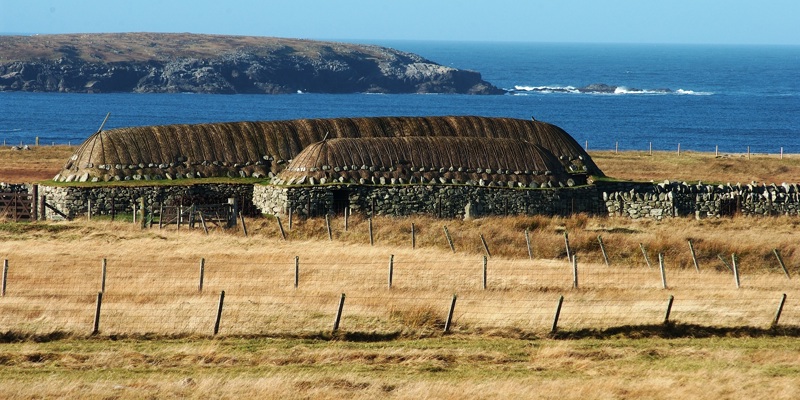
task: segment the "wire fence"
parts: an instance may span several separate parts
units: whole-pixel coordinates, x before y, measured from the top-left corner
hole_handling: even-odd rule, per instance
[[[753,273],[740,276],[738,288],[732,274],[683,268],[667,269],[640,267],[617,267],[594,263],[572,264],[564,260],[496,260],[474,257],[433,260],[420,257],[405,259],[389,255],[382,260],[355,263],[299,257],[251,262],[175,258],[157,262],[147,259],[11,259],[4,269],[0,307],[0,332],[41,333],[56,332],[117,334],[262,335],[298,335],[339,330],[380,334],[507,329],[536,332],[554,330],[601,329],[615,326],[656,324],[668,321],[700,325],[768,327],[773,324],[800,326],[800,283],[777,273]]]

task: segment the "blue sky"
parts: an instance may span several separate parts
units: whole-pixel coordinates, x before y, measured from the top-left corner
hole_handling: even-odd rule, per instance
[[[287,1],[265,0],[195,0],[187,1],[165,0],[0,0],[0,32],[29,34],[111,32],[182,32],[265,36],[335,40],[436,40],[613,43],[771,44],[800,45],[800,0],[500,0],[484,1],[456,0],[411,0],[395,1],[363,0],[295,0]]]

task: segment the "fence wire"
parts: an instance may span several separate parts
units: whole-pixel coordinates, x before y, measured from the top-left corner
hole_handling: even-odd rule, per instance
[[[474,260],[385,257],[381,260],[355,263],[299,257],[287,259],[272,258],[251,262],[229,262],[223,259],[190,260],[174,258],[158,262],[142,259],[108,258],[105,263],[94,259],[48,259],[10,260],[0,300],[0,332],[43,333],[56,331],[90,333],[97,324],[101,334],[215,334],[258,335],[294,335],[332,331],[341,297],[345,293],[339,330],[386,334],[443,331],[455,295],[451,330],[511,329],[535,332],[549,331],[557,321],[558,329],[599,329],[617,326],[658,324],[665,322],[669,295],[675,296],[669,318],[671,322],[724,327],[770,327],[784,293],[787,297],[778,324],[800,326],[800,283],[775,272],[752,273],[741,276],[738,289],[731,273],[666,267],[663,276],[659,267],[626,267],[592,263],[574,266],[565,260],[494,260],[476,256]],[[564,296],[558,322],[555,317],[559,296]],[[96,314],[101,291],[100,314]]]

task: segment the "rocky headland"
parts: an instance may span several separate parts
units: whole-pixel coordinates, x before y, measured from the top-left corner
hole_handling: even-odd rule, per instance
[[[478,72],[458,69],[437,64],[418,55],[378,46],[278,38],[188,34],[130,33],[109,34],[74,34],[19,36],[0,36],[0,91],[104,93],[112,92],[173,93],[181,92],[231,94],[240,93],[256,94],[317,93],[434,93],[501,94],[505,92],[483,80]]]

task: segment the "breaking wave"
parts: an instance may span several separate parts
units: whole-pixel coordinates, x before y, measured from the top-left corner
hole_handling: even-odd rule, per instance
[[[523,95],[535,93],[546,94],[557,93],[580,94],[630,95],[693,95],[698,96],[709,95],[713,95],[713,92],[707,92],[681,89],[673,90],[669,88],[643,89],[603,84],[594,84],[582,87],[568,86],[548,86],[550,85],[538,86],[515,85],[513,89],[506,89],[509,94],[516,95]]]

